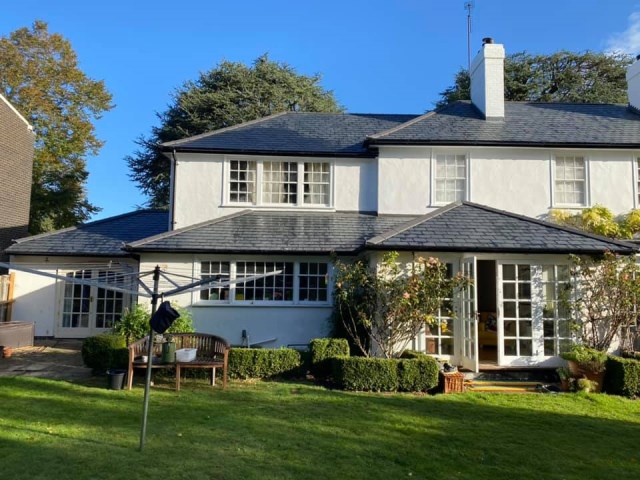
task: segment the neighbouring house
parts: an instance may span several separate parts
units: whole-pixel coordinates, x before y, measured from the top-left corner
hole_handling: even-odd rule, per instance
[[[285,113],[161,145],[172,162],[171,208],[167,218],[156,212],[132,214],[38,237],[23,239],[8,249],[13,262],[75,275],[100,276],[100,268],[85,274],[90,258],[101,264],[109,257],[145,272],[160,264],[163,269],[196,278],[216,276],[233,279],[281,270],[280,274],[260,280],[180,295],[178,302],[191,308],[197,330],[220,334],[235,344],[245,342],[267,346],[298,345],[328,333],[332,308],[331,255],[350,257],[366,254],[374,263],[386,250],[400,251],[404,261],[416,256],[436,256],[476,281],[453,298],[457,317],[440,316],[439,325],[425,329],[414,341],[412,347],[476,370],[481,362],[509,366],[551,366],[559,363],[558,354],[572,342],[569,321],[559,304],[559,293],[567,279],[568,254],[636,253],[635,246],[545,222],[551,208],[580,209],[600,202],[620,214],[640,205],[640,61],[628,68],[630,105],[513,103],[504,101],[504,47],[487,41],[471,67],[472,98],[423,115]],[[89,291],[20,273],[16,285],[16,313],[37,322],[37,335],[82,336],[103,330],[105,302]],[[94,248],[107,235],[113,247],[97,253]],[[124,220],[128,236],[115,234],[112,226]],[[156,230],[135,215],[152,215]],[[115,319],[126,300],[108,308]],[[82,241],[71,241],[69,235],[81,235]]]
[[[0,203],[0,261],[8,261],[8,256],[3,252],[15,239],[24,237],[28,234],[28,230],[34,146],[35,137],[32,126],[28,122],[9,102],[0,94],[0,189],[2,196]]]

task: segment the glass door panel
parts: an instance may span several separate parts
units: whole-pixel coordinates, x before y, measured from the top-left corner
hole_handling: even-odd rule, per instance
[[[461,274],[470,279],[470,283],[458,291],[460,310],[460,315],[462,327],[462,363],[464,367],[474,371],[479,371],[479,363],[478,359],[479,355],[478,348],[477,300],[476,257],[465,258],[461,262]]]

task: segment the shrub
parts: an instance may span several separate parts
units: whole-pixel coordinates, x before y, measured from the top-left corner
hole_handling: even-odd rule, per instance
[[[439,366],[436,360],[424,354],[423,358],[409,359],[392,359],[361,357],[337,357],[332,360],[334,382],[337,387],[345,390],[368,391],[427,391],[437,386]]]
[[[336,357],[345,356],[349,357],[350,351],[349,343],[346,339],[338,338],[318,338],[311,340],[309,345],[310,357],[310,370],[314,377],[319,380],[328,378],[331,374],[332,370],[331,359]]]
[[[603,390],[607,393],[631,397],[640,396],[640,361],[633,359],[627,359],[618,357],[610,356],[607,361],[606,372],[604,380]]]
[[[102,334],[95,336],[86,338],[83,342],[81,351],[83,360],[86,366],[92,368],[94,372],[103,372],[112,368],[126,368],[128,364],[128,352],[124,337],[112,334]]]
[[[345,390],[368,391],[396,391],[398,388],[398,360],[394,359],[373,358],[367,357],[337,357],[332,360],[334,381],[338,387]]]
[[[414,350],[406,349],[408,350],[404,350],[400,356],[400,358],[409,359],[417,359],[426,358],[424,357],[430,358],[425,353]]]
[[[114,325],[113,329],[114,333],[121,335],[125,338],[128,345],[148,335],[150,327],[149,323],[150,319],[150,312],[143,306],[137,303],[133,308],[127,309],[120,320]],[[193,321],[192,316],[190,311],[174,304],[172,306],[177,310],[180,315],[171,326],[166,333],[190,333],[194,332]]]
[[[295,376],[300,374],[302,362],[300,352],[296,350],[287,348],[275,349],[249,348],[231,348],[229,355],[229,362],[228,369],[229,377],[237,379],[260,378],[287,377]]]
[[[561,357],[566,360],[575,362],[580,369],[596,373],[604,371],[606,366],[607,358],[607,353],[600,351],[581,345],[574,345],[570,351],[562,353]]]
[[[422,357],[418,357],[413,359],[400,359],[398,363],[398,390],[410,392],[425,392],[435,387],[438,383],[439,366],[436,360],[422,353]]]

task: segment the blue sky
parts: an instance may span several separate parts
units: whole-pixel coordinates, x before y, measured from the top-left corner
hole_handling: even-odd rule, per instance
[[[82,69],[92,78],[104,80],[117,105],[97,123],[97,135],[107,143],[98,156],[87,159],[90,176],[87,186],[90,201],[103,209],[94,219],[127,212],[146,201],[129,179],[124,157],[135,150],[134,140],[156,123],[155,112],[164,110],[175,87],[226,60],[250,63],[266,51],[273,60],[287,62],[302,74],[323,74],[323,87],[333,90],[340,103],[350,112],[395,113],[421,113],[431,108],[442,90],[451,84],[454,74],[467,61],[465,0],[236,0],[232,1],[206,0],[176,2],[139,0],[99,2],[68,0],[50,1],[21,0],[4,9],[0,18],[0,36],[40,19],[49,23],[50,31],[63,34],[76,50]],[[473,15],[472,52],[478,51],[482,37],[491,36],[509,52],[550,53],[561,49],[605,51],[615,49],[640,54],[640,1],[572,0],[550,1],[476,0]]]

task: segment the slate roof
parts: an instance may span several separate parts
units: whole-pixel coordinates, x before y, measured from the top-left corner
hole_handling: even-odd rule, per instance
[[[366,248],[390,250],[410,250],[474,252],[535,253],[581,253],[586,254],[601,253],[607,250],[618,253],[629,254],[638,250],[636,246],[623,242],[613,240],[504,211],[468,202],[460,202],[445,207],[400,226],[400,227],[368,240]]]
[[[624,148],[635,148],[640,146],[640,113],[624,105],[604,104],[532,103],[505,102],[505,120],[485,120],[479,110],[468,101],[458,101],[439,110],[434,111],[385,132],[380,132],[369,137],[369,143],[376,145],[386,144],[455,145],[544,146]]]
[[[294,154],[344,156],[372,156],[365,144],[367,136],[392,128],[417,117],[417,115],[319,113],[285,112],[249,122],[176,141],[161,144],[163,151],[178,151],[220,153],[228,152],[254,154],[264,153],[290,155]]]
[[[168,231],[168,212],[155,210],[140,210],[108,218],[53,232],[20,239],[5,251],[12,255],[58,255],[81,256],[105,256],[114,257],[131,255],[122,249],[123,244]]]
[[[129,244],[127,248],[134,252],[188,252],[229,253],[233,252],[250,253],[281,253],[326,254],[334,252],[338,254],[354,253],[362,250],[367,239],[396,227],[416,217],[414,216],[378,216],[374,214],[339,212],[322,213],[257,211],[247,210],[222,218],[177,230]]]

